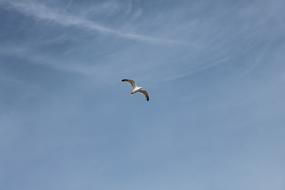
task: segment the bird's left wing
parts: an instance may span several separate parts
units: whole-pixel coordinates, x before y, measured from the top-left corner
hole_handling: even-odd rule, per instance
[[[137,91],[141,93],[146,97],[147,102],[148,100],[149,102],[149,95],[147,91],[143,89],[141,89],[139,90]]]
[[[134,80],[128,79],[124,79],[120,80],[123,82],[127,82],[131,84],[132,88],[135,88],[136,86],[136,84]]]

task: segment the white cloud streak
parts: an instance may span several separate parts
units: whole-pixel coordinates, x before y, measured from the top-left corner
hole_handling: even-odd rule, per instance
[[[62,26],[66,26],[66,27],[70,26],[88,30],[90,30],[119,37],[127,39],[132,40],[150,43],[156,44],[177,45],[181,45],[185,44],[174,40],[164,39],[152,37],[135,33],[130,33],[106,27],[96,23],[96,22],[86,19],[72,15],[64,13],[56,9],[51,8],[43,4],[31,1],[27,2],[17,1],[12,1],[14,0],[9,1],[3,0],[5,1],[0,1],[0,3],[5,4],[17,11],[25,15],[30,16],[36,19],[43,20],[51,21]]]

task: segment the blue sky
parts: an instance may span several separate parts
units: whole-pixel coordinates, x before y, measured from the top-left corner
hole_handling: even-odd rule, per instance
[[[11,190],[80,190],[84,189],[117,190],[190,190],[254,190],[284,190],[285,186],[285,53],[284,0],[202,0],[83,0],[0,0],[0,189]],[[149,90],[151,98],[147,103],[141,95],[130,95],[130,86],[121,83],[121,78],[133,78]]]

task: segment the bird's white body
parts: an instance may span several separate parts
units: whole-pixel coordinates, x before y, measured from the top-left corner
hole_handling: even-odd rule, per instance
[[[140,89],[142,89],[142,87],[135,86],[132,90],[131,93],[132,94],[139,92]]]

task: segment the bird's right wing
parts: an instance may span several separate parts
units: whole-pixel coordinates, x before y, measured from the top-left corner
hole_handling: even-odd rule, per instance
[[[136,86],[136,84],[134,80],[128,79],[122,79],[122,82],[126,82],[130,83],[133,88],[137,87]]]
[[[146,97],[147,102],[148,100],[149,102],[149,95],[147,91],[143,89],[141,89],[139,90],[137,91],[141,93]]]

